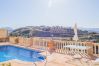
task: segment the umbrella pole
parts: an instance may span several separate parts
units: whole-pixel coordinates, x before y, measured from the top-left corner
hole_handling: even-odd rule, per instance
[[[44,66],[48,65],[47,64],[47,44],[46,47],[46,58],[45,65]]]

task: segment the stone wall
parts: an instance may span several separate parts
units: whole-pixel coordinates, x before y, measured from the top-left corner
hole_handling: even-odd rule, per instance
[[[1,29],[0,27],[0,41],[4,42],[7,41],[8,41],[8,31],[5,29]]]
[[[19,41],[19,44],[25,46],[31,46],[33,44],[32,40],[33,42],[32,38],[20,37],[18,37]]]
[[[13,44],[18,44],[18,37],[9,37],[9,42]]]

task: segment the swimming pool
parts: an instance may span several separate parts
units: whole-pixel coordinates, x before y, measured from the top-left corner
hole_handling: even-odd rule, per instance
[[[45,56],[41,55],[39,51],[28,49],[20,47],[13,46],[9,45],[2,45],[4,46],[0,46],[0,62],[2,62],[10,60],[16,59],[24,61],[33,62],[41,61],[45,59]]]

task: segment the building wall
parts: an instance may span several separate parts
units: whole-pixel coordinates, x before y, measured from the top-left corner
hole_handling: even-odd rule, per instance
[[[8,41],[8,31],[5,29],[0,29],[0,41]]]
[[[0,29],[0,38],[7,38],[8,36],[8,31],[5,29]]]
[[[99,43],[93,43],[93,53],[95,56],[99,56]]]

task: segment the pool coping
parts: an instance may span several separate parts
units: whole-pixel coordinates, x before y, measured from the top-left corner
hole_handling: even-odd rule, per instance
[[[0,62],[0,64],[7,63],[14,61],[20,63],[36,63],[41,62],[45,62],[45,60],[33,62],[28,61],[24,61],[16,59],[11,59],[11,60]]]
[[[9,45],[19,47],[31,50],[35,50],[40,52],[40,53],[45,51],[46,50],[42,50],[38,48],[30,47],[26,47],[22,45],[19,44],[15,45],[17,44],[12,44],[9,43],[5,44],[0,44],[0,46],[3,45],[1,46]]]

